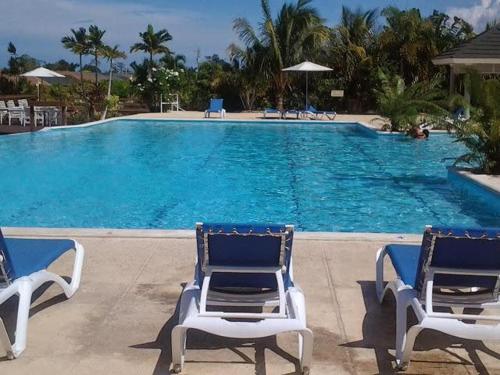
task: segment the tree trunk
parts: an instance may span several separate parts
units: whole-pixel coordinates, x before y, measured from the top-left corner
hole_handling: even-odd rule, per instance
[[[82,58],[82,54],[79,55],[80,74],[81,92],[82,96],[84,97],[85,95],[84,87],[83,74]]]
[[[277,108],[279,111],[283,111],[284,109],[284,103],[283,94],[281,92],[277,92],[276,95],[276,102]]]
[[[148,69],[149,73],[149,78],[152,78],[153,59],[153,54],[154,53],[150,52],[149,65]]]
[[[107,97],[108,101],[111,95],[112,80],[113,66],[113,61],[111,58],[110,62],[109,79],[108,84]],[[108,109],[108,103],[107,101],[105,108],[101,117],[101,120],[103,120],[106,118]]]
[[[107,97],[109,98],[111,95],[112,81],[113,65],[113,61],[111,58],[110,63],[109,79],[108,86]]]
[[[95,53],[94,58],[95,56],[95,82],[96,88],[98,85],[98,54],[96,49]]]

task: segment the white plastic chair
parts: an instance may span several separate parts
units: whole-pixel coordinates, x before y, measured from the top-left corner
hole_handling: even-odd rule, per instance
[[[8,112],[7,107],[4,101],[0,101],[0,125],[3,124],[3,118],[6,116],[8,116]]]
[[[500,313],[494,309],[500,309],[500,229],[481,229],[471,230],[440,228],[433,228],[429,226],[424,233],[422,245],[387,245],[378,251],[376,259],[376,293],[381,304],[388,290],[395,295],[397,307],[396,330],[396,366],[401,369],[407,368],[416,338],[423,329],[432,329],[461,338],[486,341],[500,341]],[[384,273],[384,258],[388,254],[398,276],[384,287],[383,277]],[[453,313],[456,308],[470,308],[491,310],[496,313],[486,315],[459,313]],[[417,324],[407,329],[407,307],[412,307],[418,320]],[[463,321],[475,321],[474,325]],[[447,311],[436,311],[446,307]]]
[[[18,102],[18,106],[26,108],[30,109],[29,108],[29,104],[27,99],[19,99]]]
[[[182,293],[180,303],[179,324],[175,326],[172,332],[172,353],[173,371],[177,373],[183,370],[187,333],[188,329],[197,329],[219,336],[235,338],[260,338],[293,331],[298,333],[300,366],[303,374],[309,374],[312,358],[313,333],[306,325],[306,311],[304,295],[299,287],[293,283],[293,271],[291,255],[293,236],[293,226],[279,226],[275,225],[261,226],[203,224],[198,222],[196,229],[198,255],[195,270],[195,279],[186,286]],[[263,312],[249,312],[248,307],[261,307]],[[272,312],[264,312],[264,308],[273,308]]]
[[[23,107],[9,107],[8,110],[8,120],[9,126],[12,125],[12,121],[13,119],[18,120],[20,125],[25,126],[26,126],[26,124],[30,122],[29,113],[29,109],[28,111]]]
[[[17,313],[17,319],[14,342],[12,344],[2,320],[0,318],[0,354],[2,348],[10,360],[16,358],[26,349],[27,339],[28,323],[32,294],[42,285],[47,282],[54,282],[62,288],[68,299],[79,289],[84,257],[84,247],[74,240],[42,239],[28,239],[4,238],[0,229],[0,305],[15,295],[19,295],[19,301]],[[75,259],[70,283],[66,282],[62,277],[46,270],[52,263],[69,250],[75,250]]]

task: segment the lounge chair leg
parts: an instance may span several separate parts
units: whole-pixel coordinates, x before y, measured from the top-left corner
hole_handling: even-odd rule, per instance
[[[305,329],[299,332],[299,351],[302,374],[306,375],[309,374],[310,369],[312,361],[313,343],[313,332],[309,329]]]
[[[376,257],[376,292],[378,300],[380,304],[383,302],[385,291],[383,283],[384,283],[384,260],[386,253],[384,246],[378,250]]]
[[[10,340],[8,335],[4,324],[2,319],[0,317],[0,349],[2,349],[3,348],[6,354],[7,358],[11,360],[15,358]]]
[[[187,330],[188,329],[184,327],[179,325],[172,330],[171,344],[172,350],[172,368],[174,373],[179,373],[182,371],[184,363],[184,357],[186,346]]]
[[[27,335],[29,314],[33,289],[32,291],[31,281],[25,280],[20,283],[18,291],[19,299],[17,319],[16,329],[15,336],[15,341],[12,347],[12,353],[14,357],[17,357],[25,350],[27,342]]]
[[[415,340],[419,333],[423,328],[419,325],[414,325],[407,330],[407,312],[408,304],[397,300],[396,334],[396,365],[398,369],[405,370],[408,366],[411,354],[414,346]]]

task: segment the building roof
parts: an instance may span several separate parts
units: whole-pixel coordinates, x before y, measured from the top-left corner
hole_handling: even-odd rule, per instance
[[[443,53],[433,59],[433,63],[437,65],[470,64],[500,64],[500,23],[473,38],[457,47]]]

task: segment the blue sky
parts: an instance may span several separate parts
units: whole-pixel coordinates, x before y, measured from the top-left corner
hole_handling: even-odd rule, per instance
[[[216,53],[224,57],[226,47],[237,39],[232,29],[232,20],[237,17],[245,16],[252,22],[257,23],[260,17],[259,0],[253,0],[120,0],[18,0],[11,2],[0,0],[2,15],[0,25],[0,66],[5,66],[8,58],[6,48],[9,41],[15,42],[19,54],[26,53],[42,60],[50,62],[62,58],[76,62],[76,58],[62,48],[60,40],[70,29],[95,24],[106,30],[105,41],[109,44],[118,44],[128,52],[128,47],[137,40],[139,32],[144,30],[147,24],[151,23],[157,28],[167,28],[174,38],[170,45],[175,52],[186,55],[190,64],[194,63],[197,47],[201,49],[201,56]],[[391,4],[402,8],[419,7],[425,15],[435,8],[465,18],[480,30],[484,28],[485,23],[500,15],[500,0],[353,0],[349,1],[329,0],[314,0],[313,5],[317,7],[330,26],[338,22],[342,4],[349,5],[352,9],[360,5],[363,9],[376,8],[381,9]],[[283,1],[271,0],[272,7],[275,11],[282,5]],[[139,54],[129,56],[128,62],[141,58]]]

